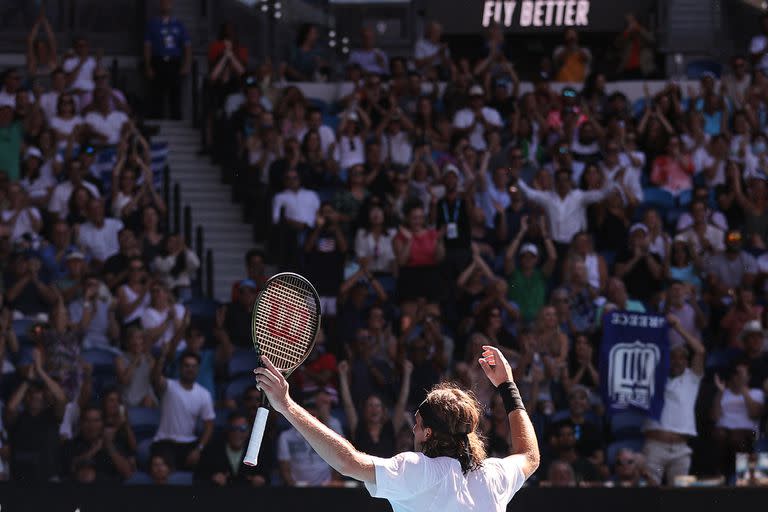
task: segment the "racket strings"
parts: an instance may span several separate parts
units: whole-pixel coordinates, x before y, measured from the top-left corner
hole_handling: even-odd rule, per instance
[[[286,276],[269,284],[265,290],[264,295],[259,301],[254,321],[254,339],[260,352],[268,356],[278,369],[285,371],[291,369],[301,363],[305,358],[309,349],[314,343],[313,337],[319,321],[319,312],[313,292],[303,280],[294,276]],[[275,328],[287,328],[290,340],[274,334]]]

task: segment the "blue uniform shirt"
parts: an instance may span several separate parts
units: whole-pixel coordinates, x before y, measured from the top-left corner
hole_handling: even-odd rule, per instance
[[[165,18],[156,17],[149,20],[146,28],[144,41],[151,44],[152,54],[153,57],[171,58],[178,58],[182,57],[185,45],[190,44],[190,38],[183,24],[177,18]]]

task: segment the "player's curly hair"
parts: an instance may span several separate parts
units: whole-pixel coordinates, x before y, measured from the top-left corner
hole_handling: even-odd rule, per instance
[[[433,387],[420,408],[428,407],[435,420],[448,428],[437,428],[422,416],[423,426],[432,428],[432,435],[423,443],[422,452],[429,457],[437,457],[444,456],[456,459],[460,462],[463,474],[479,468],[486,457],[486,453],[483,439],[478,430],[482,409],[476,397],[471,391],[467,391],[451,383],[442,383]]]

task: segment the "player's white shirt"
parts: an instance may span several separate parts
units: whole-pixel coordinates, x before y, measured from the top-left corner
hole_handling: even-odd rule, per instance
[[[395,512],[499,512],[506,511],[508,504],[514,495],[523,485],[525,478],[520,462],[523,458],[487,458],[481,468],[463,475],[458,460],[447,457],[430,458],[421,453],[405,452],[389,459],[372,457],[375,468],[376,483],[365,483],[372,497],[387,498]]]

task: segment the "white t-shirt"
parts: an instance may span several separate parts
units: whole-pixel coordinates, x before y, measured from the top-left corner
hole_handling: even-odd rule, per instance
[[[211,394],[198,383],[194,383],[191,389],[186,389],[176,379],[166,379],[167,387],[161,398],[161,420],[154,441],[169,440],[181,443],[190,443],[196,441],[195,430],[198,419],[205,421],[216,419]]]
[[[401,131],[394,135],[388,133],[384,133],[381,138],[381,146],[382,160],[385,161],[388,157],[393,164],[405,167],[411,163],[413,150],[408,133]]]
[[[695,174],[698,174],[715,164],[715,158],[711,156],[707,149],[704,147],[698,147],[692,155],[695,172]],[[717,185],[725,184],[726,180],[725,175],[725,162],[721,161],[717,167],[713,179],[706,179],[706,183],[709,187],[713,187]]]
[[[120,139],[121,132],[123,125],[129,121],[128,116],[123,111],[114,110],[105,116],[98,112],[93,111],[88,113],[85,117],[85,122],[96,132],[106,137],[108,144],[113,145],[117,144]]]
[[[476,511],[481,512],[506,511],[509,502],[525,481],[519,457],[487,458],[481,468],[463,475],[458,460],[447,457],[430,458],[421,453],[405,452],[388,459],[372,457],[375,467],[376,483],[365,483],[372,497],[388,499],[394,512],[425,512],[429,511],[450,512]]]
[[[54,187],[48,207],[49,212],[58,215],[59,219],[65,219],[69,213],[69,207],[68,203],[71,195],[75,187],[71,181],[66,181]],[[84,188],[88,189],[94,197],[99,198],[100,194],[98,188],[91,183],[83,181],[81,184]]]
[[[483,123],[477,123],[469,136],[470,145],[476,150],[481,151],[485,150],[487,145],[485,139],[485,129]],[[466,129],[473,125],[475,117],[475,113],[470,109],[466,108],[458,111],[455,115],[453,123],[456,128],[462,129]],[[497,110],[489,107],[482,107],[481,114],[488,124],[501,128],[503,124],[501,116]]]
[[[163,312],[161,312],[150,306],[149,306],[142,312],[141,319],[142,328],[146,330],[153,329],[163,324],[168,317],[170,308]],[[173,336],[175,329],[174,323],[170,323],[162,334],[155,343],[155,347],[160,348],[169,342]],[[180,304],[174,304],[176,318],[180,319],[184,318],[186,311],[185,307]],[[181,339],[178,345],[178,350],[184,350],[186,347],[185,340]]]
[[[277,445],[277,460],[283,462],[289,462],[291,474],[295,481],[312,486],[321,486],[331,482],[332,469],[296,430],[295,428],[290,428],[279,435]],[[342,436],[342,428],[337,419],[331,417],[327,426]]]
[[[41,221],[42,219],[41,215],[38,209],[34,207],[27,207],[19,213],[12,227],[11,236],[11,241],[15,242],[21,238],[26,233],[37,233],[37,231],[33,229],[33,220]],[[3,211],[1,216],[3,223],[7,223],[15,213],[15,211],[9,210]]]
[[[78,115],[76,115],[68,119],[65,119],[58,116],[54,116],[50,121],[50,125],[53,130],[64,135],[69,135],[74,131],[75,126],[81,125],[85,122],[82,117]]]
[[[317,212],[320,207],[320,201],[318,196],[314,191],[305,189],[299,189],[298,191],[286,190],[277,194],[274,198],[273,203],[273,223],[277,224],[280,220],[281,209],[285,208],[285,217],[290,220],[301,222],[314,228]]]
[[[328,151],[331,145],[336,142],[336,135],[332,128],[326,125],[321,125],[318,130],[318,133],[320,140],[322,152],[324,156],[328,154]],[[303,143],[304,138],[309,130],[307,127],[303,127],[297,134],[298,140]]]
[[[81,67],[74,81],[71,85],[72,89],[84,91],[93,91],[95,84],[93,80],[93,72],[98,64],[93,57],[87,57],[85,62]],[[78,57],[71,57],[63,62],[63,70],[67,73],[71,73],[78,65],[80,58]]]
[[[338,143],[335,148],[333,158],[338,162],[341,169],[348,169],[355,165],[365,164],[365,144],[363,140],[360,136],[350,137],[343,135],[339,137]]]
[[[118,253],[119,249],[118,234],[124,227],[123,223],[118,220],[110,218],[105,218],[104,223],[100,229],[89,221],[85,223],[80,227],[79,236],[80,245],[93,257],[98,260],[104,262],[111,256]]]
[[[660,420],[646,420],[642,430],[659,430],[693,437],[697,436],[695,412],[695,405],[702,377],[695,374],[690,368],[686,368],[682,374],[677,377],[668,379],[665,387],[664,404]]]
[[[30,179],[25,177],[19,182],[28,194],[31,199],[36,199],[43,198],[48,194],[49,190],[54,188],[58,183],[52,174],[50,164],[46,167],[41,168],[40,176],[34,181],[30,181]]]
[[[759,431],[759,419],[755,420],[751,419],[748,414],[745,400],[743,396],[734,394],[730,389],[726,388],[722,395],[721,402],[722,415],[715,426],[722,428],[729,429],[738,429]],[[764,392],[759,389],[749,389],[749,395],[755,402],[764,403]]]

